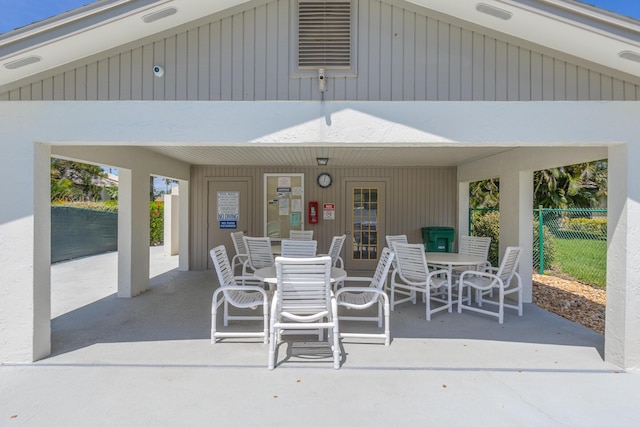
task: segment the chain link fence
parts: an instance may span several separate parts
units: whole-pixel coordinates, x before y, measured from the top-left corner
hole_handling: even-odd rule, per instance
[[[607,211],[602,209],[559,209],[539,208],[534,210],[534,220],[532,225],[533,239],[533,264],[534,272],[551,275],[604,287],[606,283],[607,225]],[[469,213],[469,228],[472,235],[493,237],[489,257],[493,266],[498,265],[499,225],[499,211],[495,209],[471,209]]]

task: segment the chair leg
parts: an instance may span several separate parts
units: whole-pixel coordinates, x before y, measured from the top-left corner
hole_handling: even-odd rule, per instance
[[[390,315],[389,304],[388,299],[384,298],[384,302],[383,307],[385,319],[384,318],[385,336],[385,346],[389,346],[390,344]]]
[[[339,369],[340,367],[340,359],[339,342],[340,344],[339,337],[339,332],[337,320],[338,319],[334,319],[335,323],[335,327],[333,329],[333,348],[334,365],[334,369]]]
[[[226,328],[228,325],[228,303],[225,298],[223,312],[223,323]]]

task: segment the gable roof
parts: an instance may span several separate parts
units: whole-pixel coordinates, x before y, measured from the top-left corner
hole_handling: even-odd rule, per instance
[[[0,36],[0,87],[90,56],[203,18],[213,14],[238,7],[245,3],[268,3],[268,0],[220,0],[210,1],[188,0],[104,0],[18,29]],[[640,21],[612,13],[573,0],[488,0],[480,3],[476,0],[388,0],[391,2],[413,4],[453,18],[490,32],[496,32],[543,48],[573,56],[627,75],[640,83]]]

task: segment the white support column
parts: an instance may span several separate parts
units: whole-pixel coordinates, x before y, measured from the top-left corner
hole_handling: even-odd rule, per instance
[[[519,271],[523,284],[523,302],[532,302],[532,282],[531,278],[532,268],[530,264],[523,261],[530,258],[532,251],[532,224],[533,172],[522,172],[511,169],[500,174],[500,243],[499,254],[501,258],[507,246],[521,246],[523,250]]]
[[[28,127],[28,122],[18,123],[12,133],[11,125],[3,128],[3,139],[12,143],[2,144],[3,152],[0,158],[0,178],[4,184],[2,207],[0,211],[0,363],[13,362],[28,363],[50,354],[50,337],[46,335],[50,329],[49,301],[45,301],[50,290],[50,256],[42,260],[36,257],[47,255],[50,245],[46,212],[40,211],[36,216],[36,208],[42,208],[42,193],[49,202],[49,175],[50,171],[48,147],[25,139],[17,129],[22,126]]]
[[[469,192],[470,182],[458,182],[458,212],[459,216],[458,221],[458,243],[460,240],[460,236],[468,236],[470,232],[469,227],[469,209],[470,205],[469,200]]]
[[[189,271],[189,210],[190,199],[189,186],[189,181],[183,180],[178,180],[178,190],[180,195],[179,200],[179,250],[179,262],[178,271]]]
[[[126,298],[138,295],[148,289],[149,281],[149,235],[150,231],[149,220],[149,172],[138,169],[131,170],[125,169],[119,169],[119,201],[118,224],[118,296]]]
[[[179,202],[178,187],[173,187],[171,194],[165,194],[164,197],[164,239],[163,237],[164,251],[165,255],[171,256],[179,254]]]
[[[532,262],[533,250],[533,234],[532,230],[533,224],[533,199],[534,195],[533,188],[533,171],[521,171],[519,174],[519,222],[518,243],[522,249],[522,253],[518,271],[522,279],[523,285],[523,302],[528,303],[532,303],[532,278],[533,266]]]
[[[35,143],[34,164],[35,185],[34,194],[34,247],[33,270],[34,291],[33,300],[34,307],[33,316],[34,321],[33,328],[33,360],[38,360],[47,356],[51,353],[51,194],[50,190],[51,170],[51,147],[47,144]]]
[[[640,151],[638,144],[630,144],[609,147],[608,170],[608,185],[610,190],[608,196],[608,240],[607,263],[607,295],[605,337],[605,360],[618,366],[635,369],[640,368],[640,190],[640,171],[636,164]]]

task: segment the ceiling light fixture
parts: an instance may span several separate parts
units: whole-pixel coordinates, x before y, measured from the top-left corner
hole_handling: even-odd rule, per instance
[[[177,9],[175,7],[171,7],[165,9],[148,14],[142,17],[143,22],[147,23],[151,23],[165,18],[173,15],[177,13]]]
[[[474,7],[478,12],[482,13],[504,20],[508,20],[512,18],[513,14],[506,10],[502,9],[483,3],[479,3]]]
[[[317,163],[320,166],[326,166],[328,163],[329,159],[327,158],[322,158],[318,157],[317,159],[316,157]]]
[[[33,55],[31,56],[26,57],[4,64],[4,67],[11,70],[19,68],[36,63],[42,61],[42,58],[38,56]]]
[[[618,56],[624,59],[640,63],[640,53],[635,52],[631,51],[622,51],[618,53]]]

